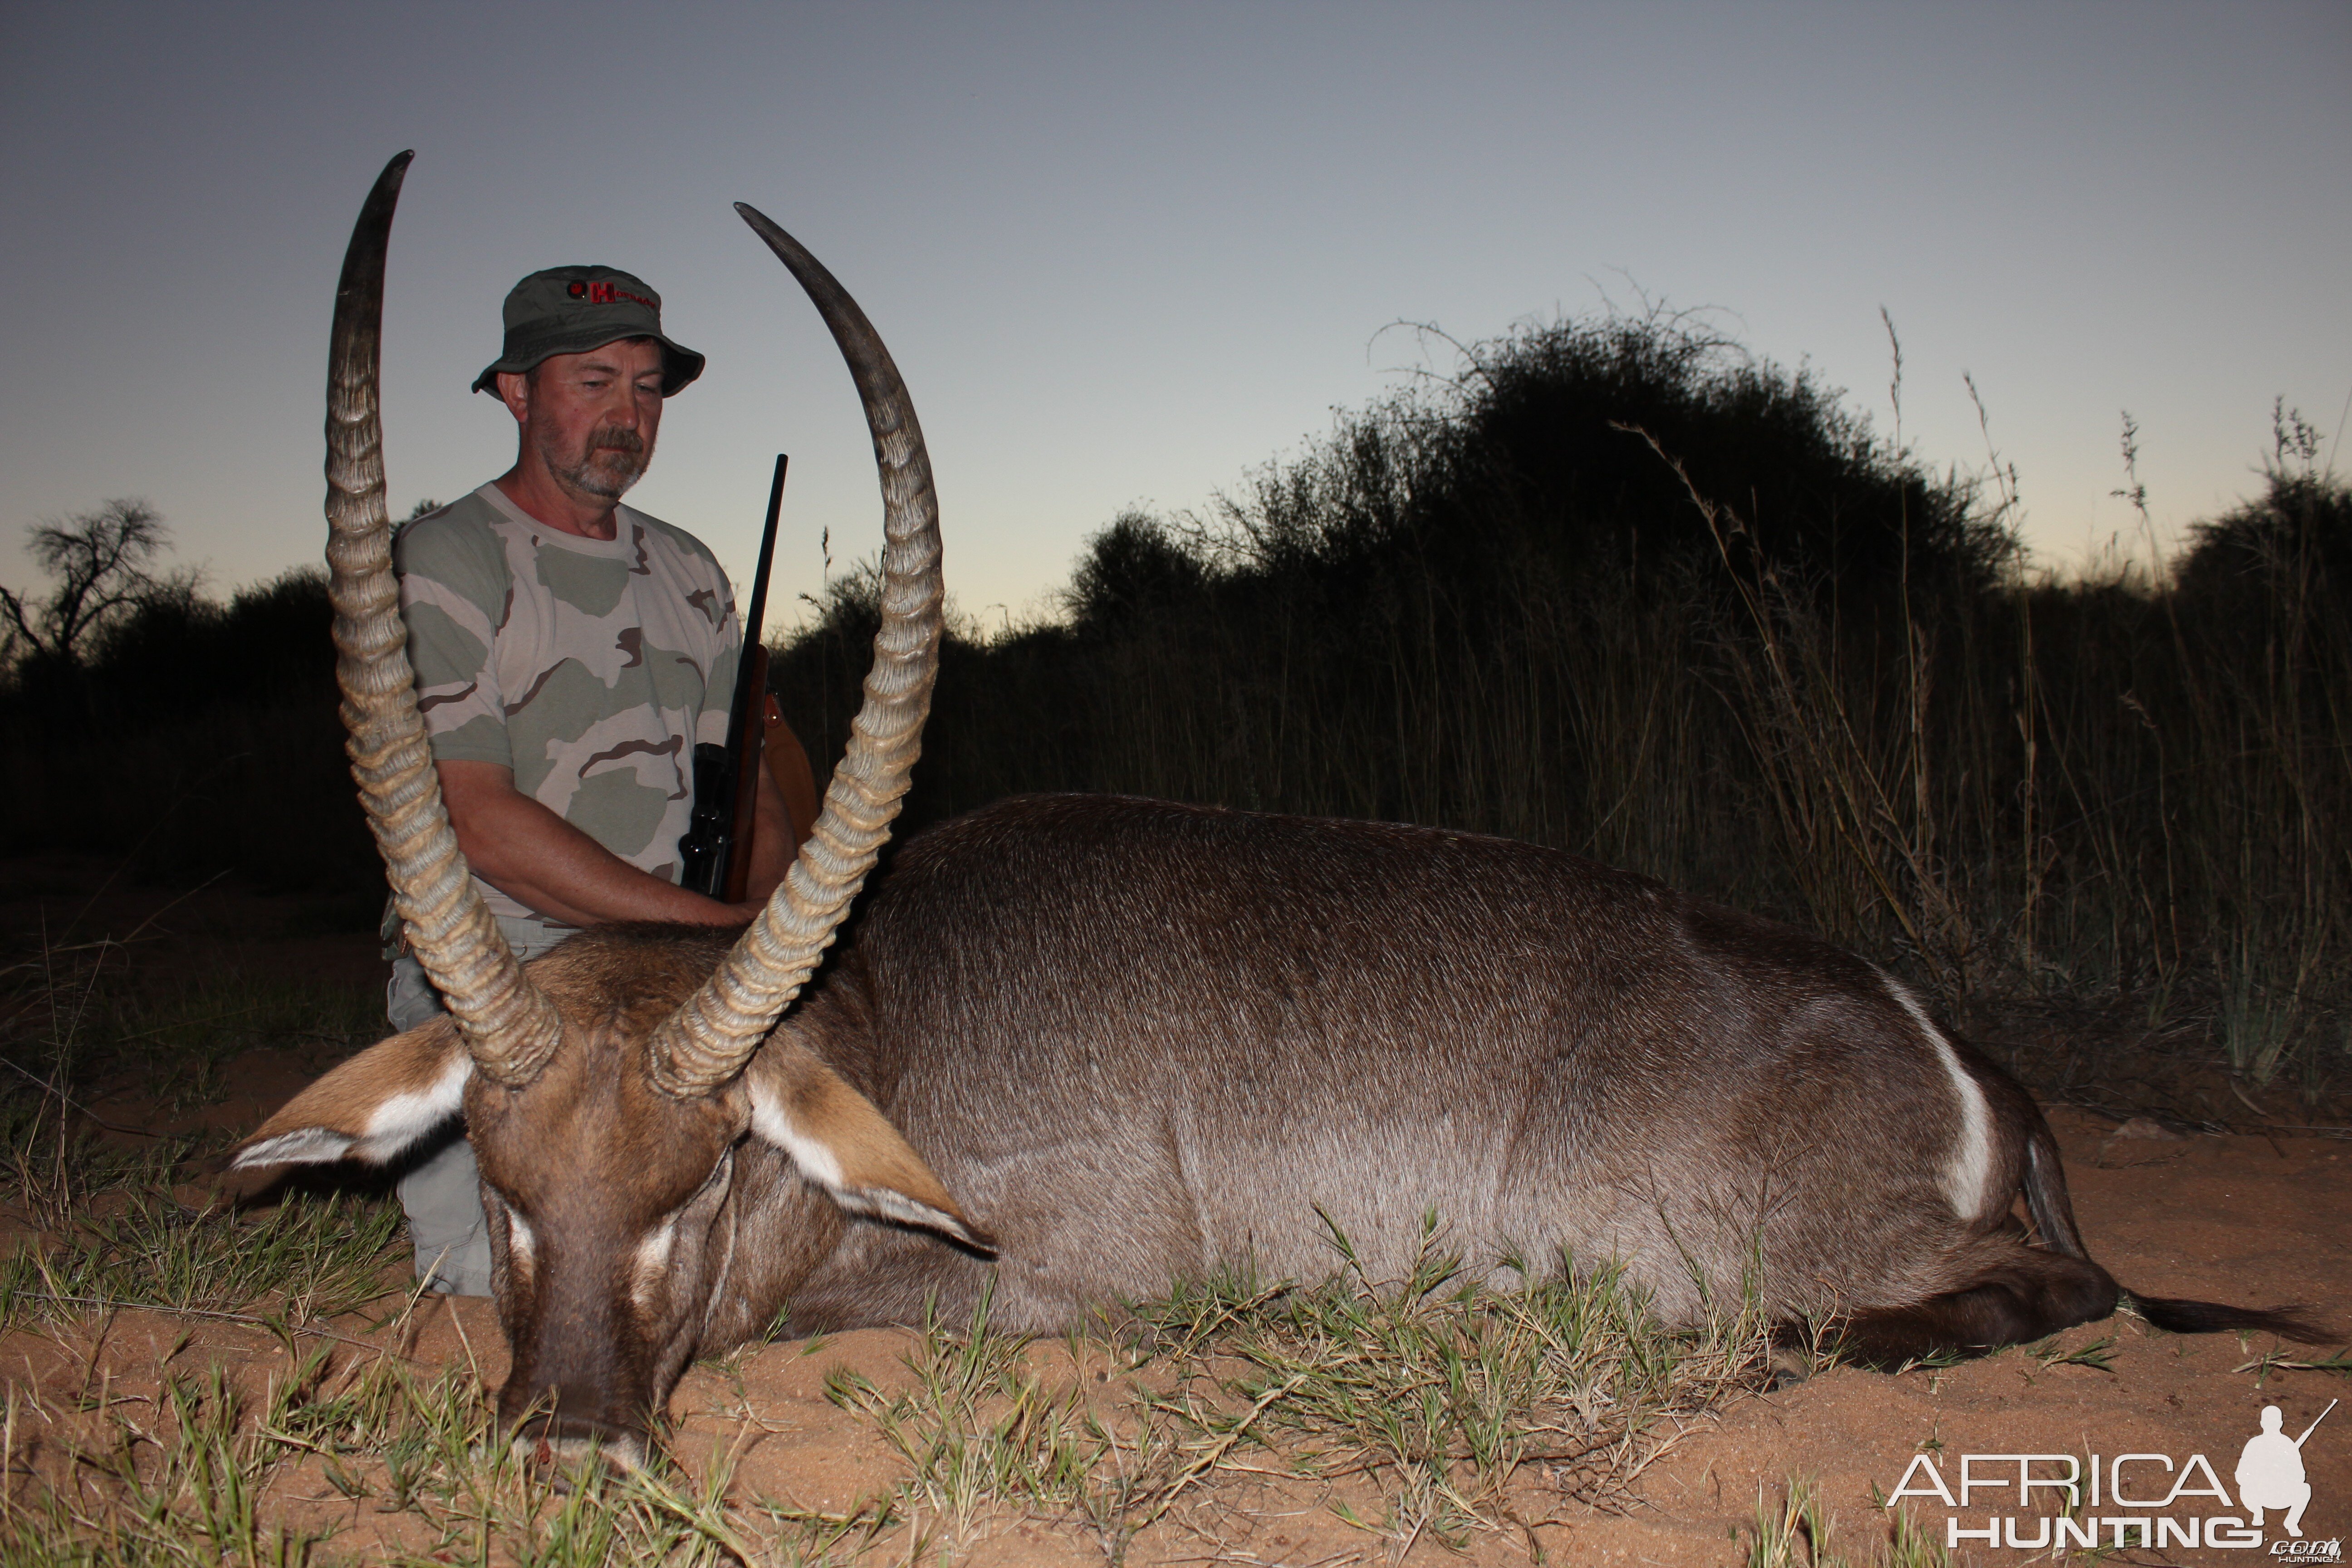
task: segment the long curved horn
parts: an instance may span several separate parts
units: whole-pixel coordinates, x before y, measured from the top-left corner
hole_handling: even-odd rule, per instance
[[[943,606],[936,501],[928,456],[911,402],[891,357],[858,306],[814,257],[763,215],[740,202],[737,210],[807,291],[844,353],[866,411],[878,465],[885,510],[884,581],[875,659],[844,761],[833,774],[821,816],[782,884],[717,972],[654,1036],[649,1051],[649,1076],[659,1089],[680,1098],[707,1092],[740,1071],[815,967],[872,865],[901,805],[937,672]]]
[[[475,886],[448,822],[415,698],[392,563],[380,417],[379,378],[382,303],[389,229],[411,152],[402,152],[386,165],[364,204],[344,258],[333,319],[326,427],[330,576],[347,752],[412,948],[456,1017],[473,1058],[488,1076],[517,1087],[536,1077],[561,1040],[562,1024],[551,1002],[526,978]]]

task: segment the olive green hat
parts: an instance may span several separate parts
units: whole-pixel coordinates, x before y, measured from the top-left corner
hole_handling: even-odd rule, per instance
[[[499,373],[525,373],[553,354],[583,353],[624,338],[650,337],[661,346],[664,397],[673,395],[701,374],[706,357],[671,341],[660,331],[660,296],[634,275],[608,267],[573,265],[535,272],[520,280],[507,296],[503,308],[504,353],[478,375],[471,390],[493,390]]]

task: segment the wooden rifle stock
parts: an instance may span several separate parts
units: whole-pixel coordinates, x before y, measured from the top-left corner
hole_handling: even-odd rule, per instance
[[[751,680],[752,719],[734,755],[733,820],[723,899],[730,904],[745,901],[754,842],[759,779],[764,762],[766,683],[769,658],[765,646],[754,640],[747,651],[743,678]]]
[[[694,805],[688,832],[679,839],[681,887],[730,902],[741,902],[746,893],[764,723],[767,653],[761,637],[788,458],[778,454],[751,598],[741,621],[742,646],[724,747],[699,743],[693,747]]]

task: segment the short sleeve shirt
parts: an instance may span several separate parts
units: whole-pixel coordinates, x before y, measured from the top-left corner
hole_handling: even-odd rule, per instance
[[[567,533],[532,520],[492,484],[403,527],[393,547],[420,708],[436,761],[481,761],[511,768],[516,785],[627,862],[675,883],[692,805],[692,749],[699,741],[723,744],[741,644],[729,581],[713,555],[690,534],[624,505],[616,510],[616,538],[604,542]],[[477,878],[494,914],[535,918],[536,912]]]

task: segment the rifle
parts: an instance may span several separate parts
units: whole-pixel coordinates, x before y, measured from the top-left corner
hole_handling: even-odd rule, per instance
[[[680,839],[681,887],[730,902],[740,902],[746,895],[762,740],[767,652],[761,637],[788,458],[778,454],[749,606],[742,622],[743,643],[730,709],[725,745],[698,742],[691,753],[695,800],[688,831]]]

